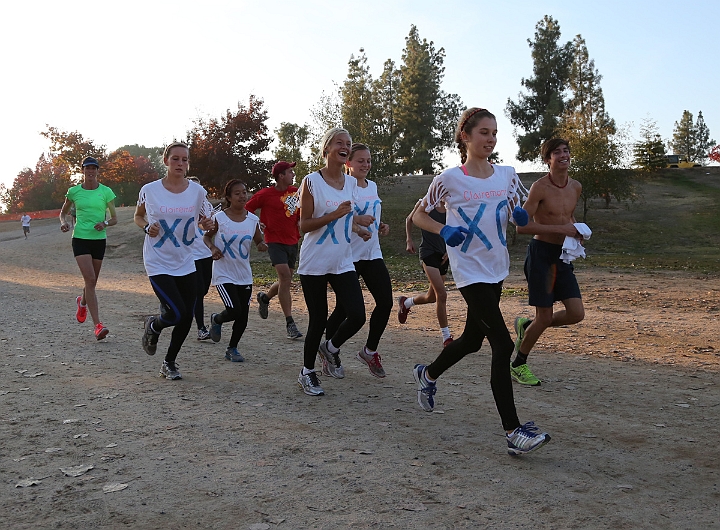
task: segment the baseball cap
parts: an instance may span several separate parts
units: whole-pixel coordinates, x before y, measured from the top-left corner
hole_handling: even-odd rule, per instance
[[[296,166],[296,162],[291,163],[284,161],[279,161],[273,166],[272,170],[272,174],[275,179],[280,173],[282,173],[290,168],[294,168]]]
[[[93,165],[99,168],[99,164],[97,160],[93,157],[87,156],[82,162],[82,168]]]

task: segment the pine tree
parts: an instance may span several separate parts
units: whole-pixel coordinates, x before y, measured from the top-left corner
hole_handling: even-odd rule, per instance
[[[606,111],[603,93],[600,84],[602,78],[589,55],[584,39],[578,34],[573,41],[573,59],[568,84],[572,94],[566,106],[561,127],[561,135],[570,142],[572,156],[571,175],[583,184],[582,199],[585,218],[589,207],[589,199],[596,197],[602,197],[608,207],[613,196],[618,200],[634,199],[636,195],[635,186],[625,173],[621,171],[625,154],[626,146],[617,135],[617,127]]]
[[[705,122],[701,111],[699,111],[695,124],[696,142],[694,156],[693,160],[703,165],[705,165],[708,159],[710,150],[715,143],[715,140],[710,138],[710,132]]]
[[[649,118],[645,118],[640,127],[640,140],[634,143],[633,148],[633,165],[637,168],[644,170],[652,170],[666,167],[667,163],[665,145],[659,133],[656,122]]]
[[[561,34],[558,22],[550,16],[545,16],[536,26],[534,41],[527,39],[533,61],[533,77],[521,79],[521,85],[527,90],[527,94],[519,93],[517,103],[508,98],[506,109],[506,114],[516,130],[518,147],[517,160],[526,161],[538,160],[541,143],[556,135],[560,118],[564,110],[564,96],[572,62],[572,43],[559,44]]]
[[[670,143],[670,147],[674,154],[680,155],[686,158],[690,162],[694,161],[695,148],[697,133],[692,114],[689,110],[684,110],[681,118],[679,122],[676,121],[674,126],[673,137]]]
[[[397,154],[401,170],[408,173],[422,172],[431,175],[439,164],[443,150],[449,145],[448,139],[452,137],[452,130],[459,116],[460,101],[457,95],[447,94],[441,90],[441,83],[444,76],[445,49],[435,50],[434,43],[420,38],[417,28],[413,25],[406,40],[406,46],[403,52],[397,96],[397,107],[394,115],[399,133]]]
[[[388,59],[383,66],[383,71],[379,78],[373,82],[373,101],[379,113],[379,120],[376,125],[376,134],[372,151],[373,163],[373,174],[375,179],[396,175],[400,172],[397,159],[398,141],[398,131],[395,116],[398,89],[400,82],[400,73],[392,60]]]

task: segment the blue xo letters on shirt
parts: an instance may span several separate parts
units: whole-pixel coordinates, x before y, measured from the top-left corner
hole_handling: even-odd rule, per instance
[[[220,237],[223,243],[223,247],[222,252],[223,255],[232,259],[238,259],[234,252],[233,253],[232,245],[238,237],[237,233],[228,240],[225,239],[225,235],[221,233]],[[243,252],[243,245],[244,241],[252,239],[250,235],[244,235],[240,240],[237,246],[237,251],[240,259],[248,259],[249,255],[249,252]]]
[[[377,210],[382,201],[380,200],[375,200],[373,204],[372,215],[375,220],[370,226],[366,227],[368,231],[372,232],[372,226],[374,225],[376,230],[379,230],[380,220],[377,214]],[[370,206],[370,202],[366,201],[364,208],[361,210],[356,203],[355,207],[355,211],[357,215],[366,215]]]
[[[487,204],[481,203],[472,221],[462,209],[458,207],[458,213],[463,220],[467,224],[469,232],[464,241],[461,248],[461,252],[466,253],[472,240],[476,234],[485,246],[487,250],[491,250],[493,246],[490,241],[480,229],[478,226],[485,210]],[[501,214],[508,205],[507,200],[503,200],[497,205],[495,213],[495,218],[498,236],[500,241],[503,246],[507,246],[506,240],[503,233]]]
[[[163,231],[162,237],[152,246],[159,248],[163,246],[166,241],[171,241],[175,247],[180,247],[180,244],[175,236],[174,232],[177,227],[183,220],[179,218],[173,222],[172,226],[169,226],[165,219],[161,219],[158,221]],[[192,244],[195,238],[194,218],[189,218],[186,222],[183,230],[182,241],[184,245],[188,246]],[[192,239],[188,239],[189,232],[193,234]]]
[[[326,225],[325,230],[316,244],[322,244],[326,241],[329,236],[333,244],[340,244],[335,234],[335,227],[339,219],[337,219],[332,221]],[[351,212],[345,216],[344,231],[345,239],[347,243],[351,242],[350,236],[351,230],[351,224],[353,213]]]

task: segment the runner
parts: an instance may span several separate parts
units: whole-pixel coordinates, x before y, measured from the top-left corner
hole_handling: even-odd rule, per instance
[[[99,316],[99,307],[96,292],[96,287],[106,248],[106,228],[117,224],[117,220],[114,202],[116,196],[110,188],[98,182],[99,163],[94,157],[86,157],[82,162],[83,182],[69,189],[59,215],[61,231],[68,232],[70,228],[67,218],[72,206],[76,209],[77,221],[72,233],[72,247],[75,258],[84,280],[83,295],[76,297],[76,320],[84,324],[89,309],[94,326],[94,333],[97,340],[103,340],[110,332],[102,323]],[[106,219],[108,210],[111,218]]]
[[[298,189],[294,184],[296,162],[279,161],[272,167],[272,175],[276,182],[274,186],[262,189],[255,193],[245,206],[246,210],[254,214],[260,208],[260,221],[264,228],[264,235],[272,265],[276,269],[278,281],[274,282],[267,293],[259,292],[257,296],[260,317],[267,320],[270,300],[277,296],[286,321],[287,338],[292,339],[303,337],[292,317],[292,300],[290,290],[298,252],[298,243],[300,236],[298,228],[299,214],[297,193]]]
[[[160,334],[164,328],[174,326],[166,355],[160,370],[160,376],[173,380],[182,378],[176,362],[177,355],[192,326],[193,310],[196,298],[196,271],[191,247],[196,236],[195,228],[198,223],[202,229],[212,228],[212,220],[205,217],[206,191],[202,186],[185,178],[189,165],[189,150],[187,145],[181,142],[174,142],[167,146],[163,155],[163,160],[168,169],[165,177],[147,184],[141,188],[134,219],[136,225],[142,228],[146,234],[143,249],[143,260],[151,285],[161,304],[161,314],[146,317],[142,342],[143,348],[148,355],[155,355]]]
[[[496,145],[497,125],[495,117],[487,109],[471,108],[462,113],[455,135],[462,162],[460,167],[451,168],[434,178],[420,208],[416,212],[412,221],[422,229],[441,235],[446,242],[455,281],[468,306],[465,329],[460,337],[445,347],[433,363],[428,366],[417,364],[412,372],[418,386],[418,402],[425,411],[433,411],[437,378],[468,354],[480,350],[483,340],[487,337],[492,348],[491,385],[493,395],[506,435],[508,454],[515,455],[528,453],[551,441],[548,433],[539,433],[533,422],[520,425],[515,407],[509,361],[513,350],[513,344],[499,307],[502,284],[509,271],[509,259],[505,236],[507,223],[512,213],[516,224],[527,224],[527,214],[519,205],[524,189],[512,167],[493,165],[487,160]],[[434,220],[427,213],[443,202],[448,216],[446,226]]]
[[[300,185],[300,228],[305,234],[301,248],[298,271],[309,316],[309,324],[304,346],[304,366],[298,378],[298,383],[307,395],[325,395],[314,368],[316,356],[320,355],[323,365],[323,373],[336,378],[344,378],[344,372],[339,355],[339,347],[361,329],[365,321],[365,312],[363,296],[354,266],[350,233],[356,232],[367,241],[372,235],[353,220],[353,204],[357,197],[357,180],[343,173],[343,165],[347,162],[352,144],[351,137],[345,129],[334,128],[325,133],[320,145],[325,164],[323,168],[306,176]],[[336,304],[341,304],[347,316],[330,340],[321,343],[328,317],[327,288],[329,282],[336,296]]]
[[[424,270],[429,282],[428,292],[414,297],[401,296],[398,300],[398,319],[401,324],[405,323],[412,307],[418,305],[436,303],[436,313],[442,337],[444,347],[454,340],[449,328],[447,312],[447,293],[445,287],[445,280],[449,265],[445,242],[439,235],[421,229],[420,259]],[[412,254],[416,253],[411,231],[413,223],[412,218],[423,202],[421,198],[416,204],[410,215],[406,219],[406,250]],[[429,212],[430,218],[445,225],[446,216],[445,209],[440,205]]]
[[[350,175],[356,179],[358,188],[355,206],[356,219],[362,223],[369,221],[363,216],[373,216],[367,230],[372,233],[370,241],[366,241],[355,233],[350,237],[355,270],[358,277],[362,277],[375,302],[375,307],[370,317],[368,337],[365,346],[356,354],[356,358],[366,363],[372,375],[383,379],[386,375],[381,363],[381,357],[376,351],[381,337],[387,325],[393,306],[392,288],[391,281],[387,268],[383,259],[378,235],[386,236],[389,232],[389,226],[380,221],[382,200],[378,197],[377,184],[366,179],[371,167],[371,154],[368,147],[360,143],[354,143],[352,147],[346,166]],[[326,338],[331,339],[346,319],[346,313],[342,304],[337,304],[327,321]]]
[[[23,232],[25,239],[27,239],[27,237],[30,232],[30,226],[31,218],[27,213],[23,213],[23,214],[20,219]]]
[[[527,364],[528,355],[543,332],[549,327],[572,325],[584,319],[584,309],[579,288],[572,263],[565,263],[561,257],[565,237],[583,239],[575,226],[574,211],[582,190],[581,183],[569,177],[570,149],[567,140],[554,138],[546,141],[541,147],[542,160],[549,165],[549,173],[538,180],[531,186],[528,199],[524,206],[532,220],[525,226],[518,228],[518,233],[535,235],[528,246],[524,269],[529,291],[529,305],[535,306],[535,319],[519,317],[514,321],[517,335],[516,345],[516,356],[511,365],[511,375],[518,383],[534,386],[540,386],[542,381],[534,375]],[[557,301],[563,302],[564,310],[553,312],[553,304]]]
[[[204,242],[211,251],[214,262],[212,270],[212,283],[216,288],[225,306],[223,313],[212,313],[210,321],[210,332],[213,342],[219,342],[221,338],[222,323],[234,321],[231,337],[224,358],[233,362],[242,362],[246,360],[236,348],[247,326],[253,279],[250,264],[250,245],[254,241],[259,251],[267,251],[259,225],[259,218],[246,210],[245,205],[247,201],[247,187],[241,180],[233,179],[226,184],[224,194],[228,207],[216,215],[214,225],[204,236]],[[218,235],[223,248],[219,248],[214,244]]]
[[[203,240],[204,233],[198,225],[196,228],[196,236],[191,246],[193,254],[196,272],[196,299],[194,311],[194,316],[197,327],[197,341],[209,340],[211,335],[204,324],[204,298],[207,294],[211,283],[213,260],[211,251],[206,245]],[[199,180],[196,176],[187,177],[190,181],[200,184]],[[205,208],[205,211],[209,211],[212,206],[208,203]]]

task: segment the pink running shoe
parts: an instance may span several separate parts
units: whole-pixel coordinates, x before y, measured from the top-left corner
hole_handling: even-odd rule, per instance
[[[404,296],[400,296],[398,299],[398,306],[399,304],[398,313],[398,319],[399,323],[404,324],[411,309],[405,307],[405,302],[408,298]]]
[[[95,331],[94,331],[96,338],[98,341],[103,339],[108,335],[109,331],[102,323],[98,323],[95,327]]]
[[[81,305],[82,296],[78,296],[76,300],[77,306],[76,318],[78,322],[83,323],[86,321],[87,313],[87,306]]]

